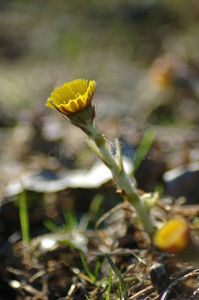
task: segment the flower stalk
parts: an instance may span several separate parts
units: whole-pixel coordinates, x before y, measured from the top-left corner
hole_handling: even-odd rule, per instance
[[[131,182],[129,177],[125,171],[123,165],[122,161],[121,150],[119,146],[117,148],[117,155],[119,159],[118,164],[106,145],[106,140],[102,134],[97,129],[94,124],[90,124],[89,127],[90,135],[90,139],[95,143],[95,147],[91,146],[91,143],[88,143],[88,145],[91,149],[104,163],[108,167],[112,173],[114,181],[122,192],[122,194],[127,201],[133,206],[141,223],[146,231],[151,234],[154,232],[154,226],[150,215],[141,199]]]

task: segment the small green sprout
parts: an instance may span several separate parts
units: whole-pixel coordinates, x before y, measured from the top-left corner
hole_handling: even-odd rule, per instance
[[[19,212],[22,235],[22,238],[23,242],[27,245],[29,245],[31,238],[30,239],[29,222],[29,216],[28,211],[27,200],[25,191],[21,193],[20,197]]]
[[[119,280],[119,286],[121,285],[120,289],[122,293],[125,300],[129,299],[128,298],[127,289],[123,279],[118,269],[115,265],[111,258],[110,257],[106,252],[105,254],[107,259],[111,267],[118,278]]]

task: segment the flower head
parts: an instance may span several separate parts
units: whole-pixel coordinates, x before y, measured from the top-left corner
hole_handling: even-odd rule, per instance
[[[184,219],[179,217],[179,218],[172,219],[165,225],[155,233],[154,238],[154,242],[155,246],[159,248],[161,250],[170,253],[179,253],[185,249],[189,243],[189,228],[187,223]]]
[[[88,80],[86,80],[78,79],[71,82],[64,83],[62,86],[55,88],[51,95],[47,100],[46,106],[51,108],[56,109],[63,114],[67,116],[69,116],[77,114],[81,111],[85,109],[90,103],[91,101],[97,85],[95,81],[90,81],[88,86]]]

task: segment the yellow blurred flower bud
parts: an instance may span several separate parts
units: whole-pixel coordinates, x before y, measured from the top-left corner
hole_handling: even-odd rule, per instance
[[[156,247],[163,251],[176,254],[181,252],[186,248],[189,243],[190,236],[189,233],[190,232],[189,227],[185,219],[183,218],[176,218],[171,220],[165,225],[160,229],[156,231],[153,240]]]

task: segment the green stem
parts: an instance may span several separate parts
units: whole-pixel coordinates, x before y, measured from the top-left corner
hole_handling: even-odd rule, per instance
[[[146,209],[135,189],[132,184],[129,177],[121,166],[119,167],[114,158],[106,146],[106,142],[103,136],[97,129],[94,125],[90,123],[87,128],[90,132],[89,136],[95,143],[101,154],[99,157],[111,171],[114,179],[118,186],[123,192],[129,202],[132,204],[136,211],[137,215],[142,223],[144,228],[148,233],[152,234],[154,231],[154,227],[151,218],[150,213]],[[91,149],[95,152],[94,148]]]

